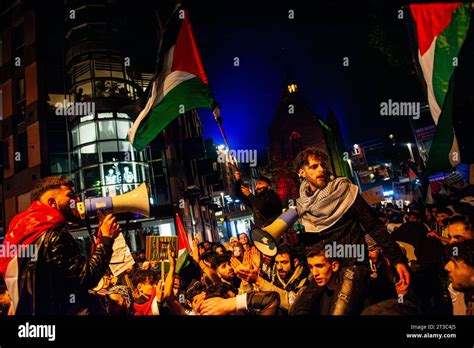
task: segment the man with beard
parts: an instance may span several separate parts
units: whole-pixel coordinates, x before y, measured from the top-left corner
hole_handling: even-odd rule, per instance
[[[231,265],[231,258],[226,255],[219,255],[215,257],[211,260],[212,267],[215,271],[219,277],[222,283],[229,285],[234,293],[237,295],[240,284],[240,279],[236,277],[233,267]]]
[[[75,205],[80,200],[75,194],[72,181],[63,177],[55,176],[41,179],[37,182],[31,194],[32,203],[25,211],[17,215],[12,219],[4,241],[4,246],[28,247],[35,253],[22,258],[20,254],[0,257],[0,270],[11,294],[14,313],[21,315],[48,315],[89,314],[92,308],[88,290],[93,288],[104,275],[111,259],[113,241],[121,229],[112,214],[107,215],[100,224],[99,229],[100,241],[96,246],[89,260],[83,256],[76,241],[68,231],[68,224],[80,223],[81,219]]]
[[[275,265],[276,271],[275,275],[271,281],[266,280],[263,276],[260,275],[257,267],[239,267],[237,270],[237,276],[250,284],[254,284],[259,291],[273,291],[278,293],[280,297],[280,307],[285,314],[289,309],[293,303],[298,293],[308,282],[308,274],[291,249],[284,245],[278,248],[275,258]]]
[[[278,249],[278,253],[275,257],[275,263],[276,273],[273,280],[270,282],[259,276],[256,283],[258,287],[261,291],[275,291],[279,293],[280,297],[280,307],[286,312],[293,303],[298,293],[303,287],[307,285],[308,279],[308,274],[294,253],[287,246],[283,246]]]
[[[246,186],[242,185],[240,172],[236,171],[234,174],[235,180],[235,185],[234,190],[237,197],[252,210],[254,217],[255,224],[259,227],[264,227],[272,223],[282,212],[282,206],[280,198],[271,188],[271,181],[267,178],[261,177],[257,180],[255,190],[255,195],[251,193],[250,189]]]
[[[461,215],[457,215],[450,218],[448,225],[448,230],[449,244],[452,244],[474,239],[474,235],[473,226],[470,218],[466,216]]]
[[[385,227],[380,222],[370,207],[358,193],[358,187],[352,184],[349,179],[342,177],[329,181],[329,158],[325,153],[313,146],[300,152],[295,160],[295,164],[302,182],[300,188],[300,196],[297,200],[297,210],[290,209],[277,220],[283,220],[286,225],[290,225],[297,214],[306,231],[298,236],[301,242],[308,247],[318,243],[323,243],[329,252],[328,256],[337,256],[341,260],[342,284],[338,289],[335,302],[331,309],[331,315],[339,315],[358,314],[365,299],[368,286],[368,267],[367,246],[365,240],[366,233],[378,244],[395,269],[398,276],[397,286],[403,293],[408,287],[410,279],[404,256],[399,246],[390,237]],[[315,283],[311,283],[308,288],[315,287]],[[303,305],[311,308],[311,302]],[[311,297],[299,297],[307,299]],[[339,250],[344,252],[340,255]]]
[[[449,219],[448,228],[449,245],[452,245],[457,243],[461,243],[465,241],[474,239],[474,235],[471,221],[467,216],[459,215],[455,215]],[[465,315],[469,310],[472,312],[469,308],[472,307],[473,299],[465,296],[462,292],[454,290],[452,282],[448,286],[449,291],[453,305],[453,315]]]
[[[306,232],[302,234],[304,244],[311,245],[321,243],[331,247],[340,244],[343,250],[350,250],[352,246],[364,246],[365,256],[360,259],[359,255],[345,255],[340,259],[341,285],[338,289],[335,302],[331,308],[330,315],[337,315],[358,314],[365,299],[368,285],[368,266],[367,247],[364,235],[369,234],[381,248],[388,259],[395,268],[399,278],[397,285],[400,289],[404,290],[408,287],[410,278],[405,259],[399,246],[390,237],[385,227],[379,221],[370,207],[358,193],[358,187],[352,184],[349,179],[342,177],[329,181],[329,158],[325,153],[313,146],[299,153],[295,161],[299,176],[303,179],[300,189],[300,196],[297,201],[297,211]]]

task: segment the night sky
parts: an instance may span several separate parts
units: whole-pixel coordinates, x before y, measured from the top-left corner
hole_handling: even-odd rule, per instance
[[[236,149],[256,149],[266,151],[269,127],[274,116],[277,104],[288,82],[295,82],[310,108],[325,119],[328,108],[332,108],[340,122],[344,141],[347,146],[375,138],[387,139],[389,134],[394,133],[398,141],[414,142],[408,119],[404,117],[380,117],[380,103],[389,99],[406,102],[426,102],[421,83],[414,70],[406,22],[397,18],[401,3],[397,1],[334,2],[282,1],[277,2],[243,1],[219,3],[215,1],[200,0],[187,2],[195,35],[214,96],[220,105],[225,129],[232,147]],[[200,110],[205,136],[212,137],[217,144],[224,143],[210,110]],[[166,17],[167,6],[162,4],[158,10],[160,17]],[[289,9],[294,10],[295,20],[288,19]],[[234,67],[234,57],[240,57],[240,67]],[[349,57],[349,67],[343,67],[343,57]],[[416,122],[426,124],[430,119]]]
[[[409,75],[411,59],[405,22],[397,18],[399,4],[385,5],[381,2],[370,3],[316,2],[309,7],[303,1],[295,6],[295,1],[270,5],[260,2],[226,2],[225,7],[219,9],[205,1],[193,2],[189,5],[195,33],[215,98],[222,105],[221,112],[231,145],[236,148],[255,148],[265,150],[268,138],[268,129],[275,114],[276,106],[288,82],[296,83],[312,110],[325,118],[329,106],[333,109],[341,124],[344,141],[348,145],[378,137],[385,138],[392,132],[402,140],[410,140],[409,123],[405,117],[385,118],[379,115],[380,102],[390,99],[404,101],[425,101],[418,77]],[[369,46],[369,33],[374,30],[374,25],[383,30],[381,48],[395,55],[395,62],[389,61],[378,48]],[[218,143],[223,142],[210,112],[201,111],[205,132]],[[295,20],[288,19],[288,9],[295,10]],[[233,57],[240,57],[240,67],[233,67]],[[349,57],[349,67],[343,67],[343,57]]]

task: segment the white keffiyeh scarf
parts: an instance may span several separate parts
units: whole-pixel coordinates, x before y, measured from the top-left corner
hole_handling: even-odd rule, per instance
[[[309,187],[309,183],[305,180],[300,187],[300,196],[297,200],[297,210],[306,232],[313,233],[321,232],[335,224],[349,209],[356,200],[358,193],[358,187],[350,182],[350,180],[344,177],[341,177],[329,182],[327,186],[323,189],[317,190],[311,194]]]

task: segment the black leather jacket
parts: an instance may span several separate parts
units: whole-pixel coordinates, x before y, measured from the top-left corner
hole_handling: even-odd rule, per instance
[[[280,297],[277,292],[269,291],[261,291],[259,292],[253,292],[247,293],[247,306],[249,314],[265,316],[270,316],[277,315],[279,310],[280,302]]]
[[[16,311],[16,315],[75,315],[80,313],[85,314],[93,312],[92,308],[93,298],[88,294],[88,290],[96,286],[105,273],[112,255],[113,238],[103,237],[101,243],[97,245],[93,254],[88,261],[82,254],[77,243],[65,226],[61,226],[45,233],[37,242],[39,248],[36,263],[30,259],[20,260],[19,288],[20,298]]]
[[[299,235],[299,240],[303,245],[308,246],[318,243],[322,245],[330,245],[335,241],[337,244],[366,245],[365,238],[365,234],[369,234],[382,249],[384,254],[393,266],[399,263],[406,263],[406,259],[401,249],[392,237],[387,231],[384,225],[379,222],[373,211],[363,198],[359,195],[351,207],[334,225],[319,233],[311,233],[307,232]],[[340,259],[341,266],[351,266],[357,264],[365,264],[368,268],[368,248],[364,246],[364,256],[362,261],[354,257]]]
[[[271,189],[263,193],[255,195],[251,194],[248,197],[241,192],[241,181],[236,180],[234,186],[235,195],[246,205],[252,210],[254,217],[255,225],[262,228],[270,224],[282,214],[282,203],[277,193]]]

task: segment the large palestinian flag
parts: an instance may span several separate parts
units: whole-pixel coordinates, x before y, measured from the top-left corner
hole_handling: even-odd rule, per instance
[[[208,81],[193,34],[188,12],[178,8],[167,25],[161,42],[159,65],[162,67],[157,79],[152,82],[151,95],[147,103],[128,132],[128,139],[137,150],[142,150],[172,121],[179,115],[197,108],[214,108],[215,102],[211,94]]]
[[[459,55],[468,31],[471,14],[471,3],[450,3],[416,4],[410,5],[410,10],[416,25],[416,29],[418,45],[418,56],[427,88],[428,102],[433,120],[437,127],[429,155],[425,174],[431,174],[439,171],[448,170],[461,162],[459,147],[453,125],[453,103],[455,71],[459,61]]]

